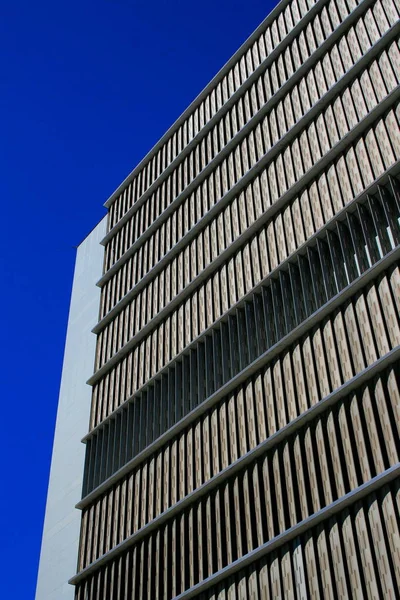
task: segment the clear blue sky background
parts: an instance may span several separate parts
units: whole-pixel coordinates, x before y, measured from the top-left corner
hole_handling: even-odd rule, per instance
[[[75,248],[105,213],[104,201],[270,11],[276,2],[256,0],[150,1],[136,0],[74,0],[54,2],[49,0],[1,0],[0,5],[0,178],[2,226],[0,240],[0,312],[3,321],[0,330],[1,465],[0,526],[1,599],[26,600],[34,598],[61,369],[75,254]]]

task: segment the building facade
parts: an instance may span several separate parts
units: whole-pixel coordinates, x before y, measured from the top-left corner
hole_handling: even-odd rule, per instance
[[[400,129],[399,1],[393,0],[282,0],[107,202],[107,219],[99,319],[93,330],[97,337],[89,430],[85,437],[86,453],[82,498],[78,504],[82,517],[77,572],[71,579],[77,600],[179,599],[350,598],[395,598],[400,585],[399,527],[400,337]]]

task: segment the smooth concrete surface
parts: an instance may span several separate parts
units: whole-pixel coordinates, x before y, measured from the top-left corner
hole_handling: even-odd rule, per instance
[[[74,600],[74,587],[67,582],[76,573],[81,512],[73,507],[81,498],[85,451],[85,447],[80,441],[88,430],[91,396],[91,389],[85,382],[93,372],[96,338],[91,330],[98,320],[100,291],[96,284],[102,272],[104,249],[99,243],[106,233],[106,216],[78,247],[74,275],[59,398],[43,533],[36,594],[36,600]]]

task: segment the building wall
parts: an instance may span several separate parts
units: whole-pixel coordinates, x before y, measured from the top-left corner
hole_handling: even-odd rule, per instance
[[[71,600],[74,596],[74,589],[67,583],[71,573],[76,568],[80,526],[80,512],[74,508],[81,496],[83,475],[85,447],[79,442],[87,430],[90,410],[90,389],[85,382],[93,367],[96,339],[91,331],[98,318],[100,293],[95,284],[101,274],[103,259],[103,252],[100,242],[106,231],[106,219],[103,219],[80,245],[77,250],[60,390],[45,516],[36,595],[36,600]]]
[[[91,411],[82,502],[82,536],[76,577],[76,600],[101,597],[136,598],[252,598],[281,597],[295,588],[299,597],[339,597],[362,596],[390,597],[400,580],[393,537],[397,535],[398,460],[400,243],[399,216],[400,99],[399,4],[393,0],[283,0],[108,201],[109,215],[101,293]]]

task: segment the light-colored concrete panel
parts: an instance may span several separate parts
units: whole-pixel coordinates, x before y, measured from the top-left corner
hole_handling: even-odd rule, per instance
[[[88,430],[91,395],[91,389],[85,382],[93,372],[96,338],[90,331],[98,320],[100,289],[94,284],[101,277],[104,250],[100,243],[106,232],[106,218],[104,218],[78,247],[73,283],[57,416],[44,525],[36,594],[36,600],[74,600],[74,588],[66,582],[76,571],[80,524],[80,511],[73,508],[81,497],[85,450],[85,445],[78,443]]]

